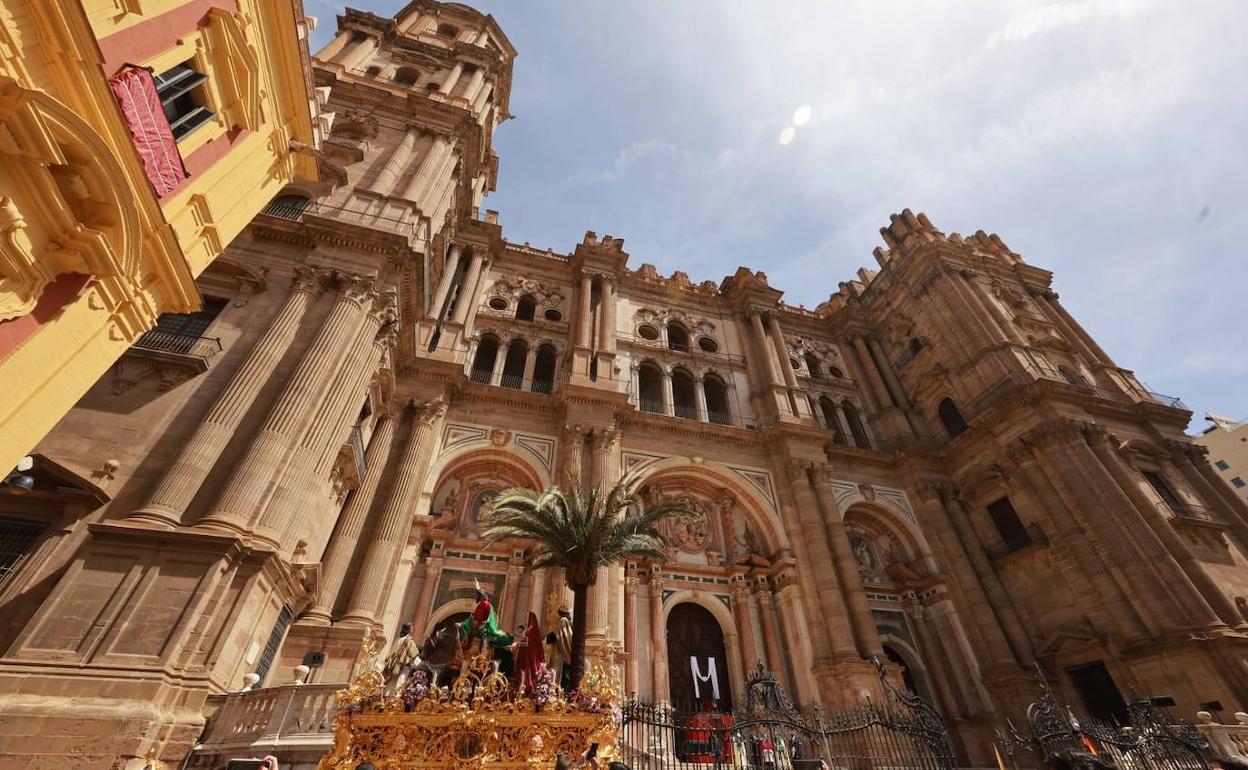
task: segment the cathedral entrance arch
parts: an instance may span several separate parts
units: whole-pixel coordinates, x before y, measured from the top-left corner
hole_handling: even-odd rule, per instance
[[[666,626],[670,698],[672,704],[687,704],[699,707],[711,705],[717,710],[728,711],[732,709],[731,668],[723,631],[718,619],[706,607],[690,602],[682,602],[673,606],[668,616]]]

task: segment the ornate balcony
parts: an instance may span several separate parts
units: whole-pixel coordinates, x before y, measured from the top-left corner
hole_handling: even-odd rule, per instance
[[[1163,502],[1156,503],[1157,508],[1167,518],[1176,524],[1180,523],[1219,528],[1223,526],[1219,517],[1209,508],[1184,501]]]
[[[324,684],[288,685],[213,696],[208,699],[209,718],[204,734],[186,765],[191,768],[223,767],[230,758],[260,756],[280,746],[288,761],[299,758],[313,763],[332,746],[332,727],[337,708],[335,694],[343,684]]]

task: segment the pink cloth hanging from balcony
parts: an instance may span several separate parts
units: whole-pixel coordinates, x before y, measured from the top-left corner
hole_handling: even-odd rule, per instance
[[[188,176],[150,72],[143,68],[128,66],[110,79],[110,87],[122,110],[135,147],[143,164],[145,172],[157,195],[163,197],[179,187]]]

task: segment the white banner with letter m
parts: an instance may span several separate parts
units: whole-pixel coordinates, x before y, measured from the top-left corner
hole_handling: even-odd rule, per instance
[[[706,672],[702,673],[697,656],[691,656],[690,661],[696,700],[704,697],[701,690],[704,683],[709,683],[711,695],[717,702],[720,698],[716,661],[715,657],[708,657]]]

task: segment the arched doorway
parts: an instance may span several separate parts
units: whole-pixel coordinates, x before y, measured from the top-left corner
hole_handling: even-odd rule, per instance
[[[688,705],[691,711],[700,710],[711,700],[717,710],[730,711],[732,707],[729,660],[727,656],[723,631],[718,621],[710,611],[698,604],[683,602],[673,607],[667,618],[667,636],[670,701],[677,706]]]
[[[448,627],[457,626],[470,616],[470,612],[457,612],[451,614],[444,618],[435,625],[430,635],[436,634],[443,629]]]
[[[886,658],[901,669],[902,679],[904,685],[907,690],[917,695],[926,695],[920,689],[916,673],[912,668],[911,663],[892,645],[886,643],[882,645]]]

